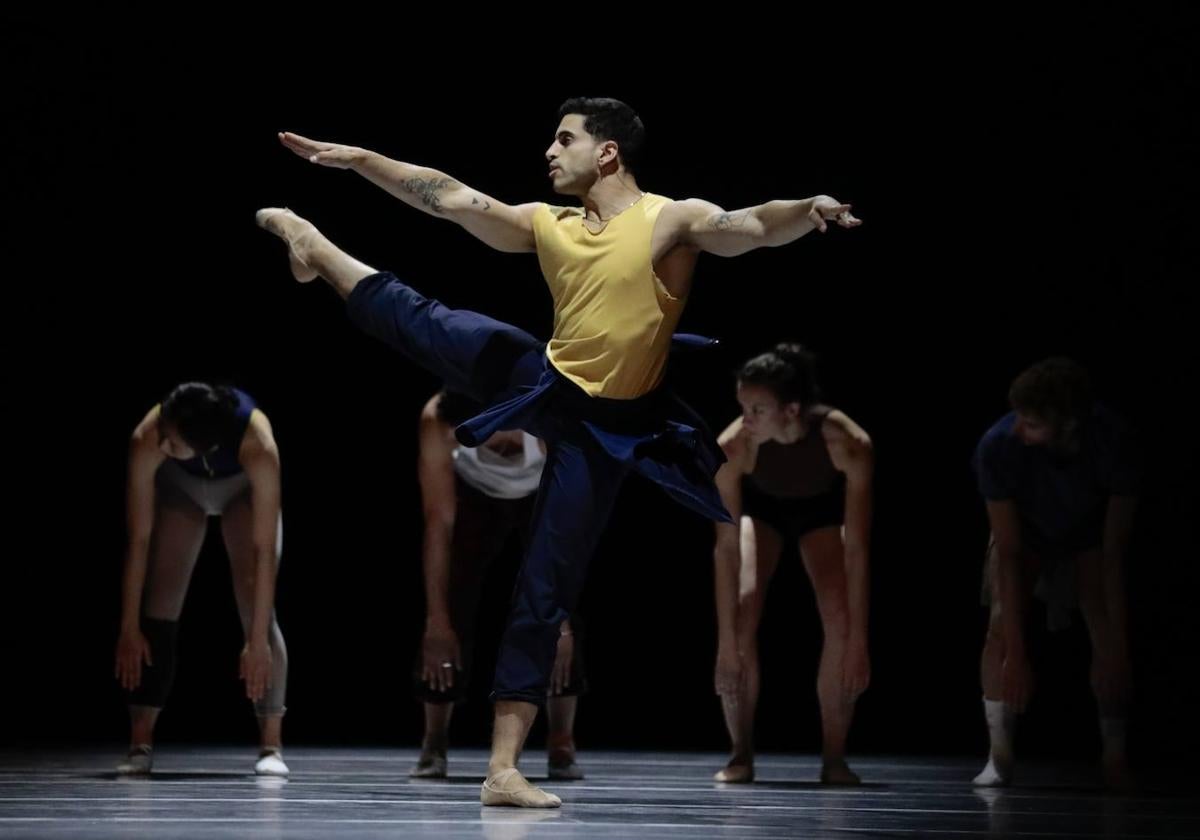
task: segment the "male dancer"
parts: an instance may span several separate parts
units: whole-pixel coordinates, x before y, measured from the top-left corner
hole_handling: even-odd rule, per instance
[[[258,223],[288,242],[293,274],[303,282],[322,276],[346,299],[351,319],[460,390],[493,406],[458,429],[459,441],[473,447],[499,429],[521,428],[547,441],[547,462],[535,507],[531,538],[499,657],[493,694],[496,704],[492,755],[481,795],[483,804],[558,807],[560,799],[528,784],[515,765],[550,678],[561,625],[576,602],[589,561],[625,474],[632,468],[660,485],[673,497],[714,519],[729,520],[711,479],[722,456],[703,423],[660,386],[672,337],[689,293],[696,259],[701,251],[727,256],[789,243],[835,219],[844,228],[859,226],[849,207],[827,196],[767,203],[732,212],[698,199],[676,201],[641,191],[634,174],[645,133],[641,119],[626,104],[610,99],[571,99],[560,108],[558,129],[546,155],[554,191],[580,199],[580,208],[505,204],[434,170],[395,161],[364,149],[281,134],[283,145],[316,164],[354,170],[409,205],[456,222],[491,247],[508,252],[536,252],[553,297],[555,316],[552,339],[544,348],[528,334],[475,313],[449,310],[342,252],[307,221],[281,209],[259,210]]]

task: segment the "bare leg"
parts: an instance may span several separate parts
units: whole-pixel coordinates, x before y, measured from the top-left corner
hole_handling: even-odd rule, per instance
[[[260,740],[262,751],[282,751],[282,715],[259,716]]]
[[[547,702],[548,735],[547,739],[549,778],[560,780],[578,780],[584,778],[584,774],[576,763],[575,745],[573,736],[574,724],[578,701],[578,696],[558,696],[549,698]]]
[[[445,778],[447,773],[448,732],[453,710],[453,703],[426,703],[424,705],[424,734],[421,753],[416,766],[408,774],[415,778]]]
[[[1003,701],[1003,671],[1006,643],[1004,632],[1003,608],[997,568],[998,557],[994,540],[989,545],[985,568],[985,583],[988,588],[991,605],[986,639],[982,653],[980,667],[985,717],[989,735],[989,757],[984,769],[972,780],[976,787],[1003,787],[1011,783],[1015,765],[1013,742],[1017,714]],[[1040,571],[1038,558],[1028,551],[1022,555],[1022,585],[1027,591],[1027,597],[1032,597],[1033,588]]]
[[[155,707],[130,705],[129,710],[131,725],[130,747],[134,748],[140,746],[152,746],[155,726],[161,709]]]
[[[849,768],[845,759],[845,746],[854,711],[854,701],[847,698],[844,687],[845,660],[849,631],[849,612],[843,540],[840,527],[826,527],[809,533],[801,539],[801,555],[813,586],[823,631],[823,644],[818,673],[817,688],[822,720],[823,756],[822,782],[829,784],[858,784],[860,780]]]
[[[495,703],[495,721],[492,750],[488,771],[490,776],[509,769],[516,767],[527,736],[537,713],[537,707],[532,703],[502,700]]]
[[[538,709],[533,703],[500,700],[495,703],[494,734],[488,772],[481,794],[481,804],[537,808],[558,808],[561,804],[561,799],[529,784],[517,769],[517,762]]]
[[[743,669],[742,691],[736,696],[722,696],[721,701],[726,724],[731,740],[731,757],[726,767],[714,776],[715,781],[729,783],[748,783],[754,780],[754,722],[760,687],[760,673],[757,636],[768,587],[777,567],[783,543],[778,532],[763,522],[743,516],[740,525],[741,568],[739,575],[739,602],[737,622],[737,642]]]
[[[317,276],[323,277],[343,298],[347,298],[359,281],[378,272],[339,249],[309,222],[286,209],[268,208],[256,212],[256,224],[283,239],[288,244],[290,265],[294,276],[300,282],[309,282]]]

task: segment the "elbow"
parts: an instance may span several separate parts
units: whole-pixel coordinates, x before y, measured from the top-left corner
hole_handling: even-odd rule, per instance
[[[741,232],[737,244],[737,253],[739,254],[766,247],[776,247],[787,244],[791,241],[785,226],[761,217],[756,213],[752,212]]]
[[[471,203],[468,199],[468,190],[460,183],[448,177],[444,177],[439,181],[440,189],[431,194],[431,199],[428,204],[428,209],[431,213],[464,226],[471,216]]]

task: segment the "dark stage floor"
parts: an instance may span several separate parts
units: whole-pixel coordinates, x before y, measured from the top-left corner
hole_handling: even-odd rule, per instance
[[[1151,785],[1136,795],[1112,798],[1097,790],[1088,767],[1026,767],[1023,785],[1001,792],[979,793],[968,785],[977,763],[958,760],[859,758],[853,764],[866,782],[856,789],[826,789],[817,784],[818,761],[812,756],[765,755],[758,762],[759,782],[750,786],[723,786],[709,780],[724,758],[714,754],[609,752],[584,752],[580,758],[587,780],[545,785],[565,800],[560,811],[534,812],[479,807],[478,795],[486,754],[475,749],[452,753],[449,781],[410,781],[406,774],[415,757],[414,751],[359,748],[290,748],[286,755],[293,774],[289,782],[262,780],[252,776],[253,749],[190,747],[161,745],[153,778],[120,780],[112,774],[115,753],[95,750],[0,754],[0,837],[29,838],[399,838],[651,838],[968,837],[1173,838],[1200,837],[1200,805],[1182,791],[1166,792]],[[544,777],[544,753],[530,752],[523,765],[530,777]]]

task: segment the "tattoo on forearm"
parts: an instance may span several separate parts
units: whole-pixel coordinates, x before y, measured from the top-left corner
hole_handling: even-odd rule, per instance
[[[743,226],[750,212],[743,210],[744,211],[726,212],[718,214],[710,218],[709,225],[713,230],[722,232],[732,230]]]
[[[405,180],[400,184],[405,191],[418,197],[424,206],[429,207],[436,213],[443,213],[443,208],[441,201],[442,191],[458,182],[451,178],[438,178],[430,179],[413,177]]]
[[[483,211],[487,212],[486,211],[490,210],[490,203],[485,198],[484,203]],[[472,205],[478,205],[480,202],[478,196],[472,198]]]

